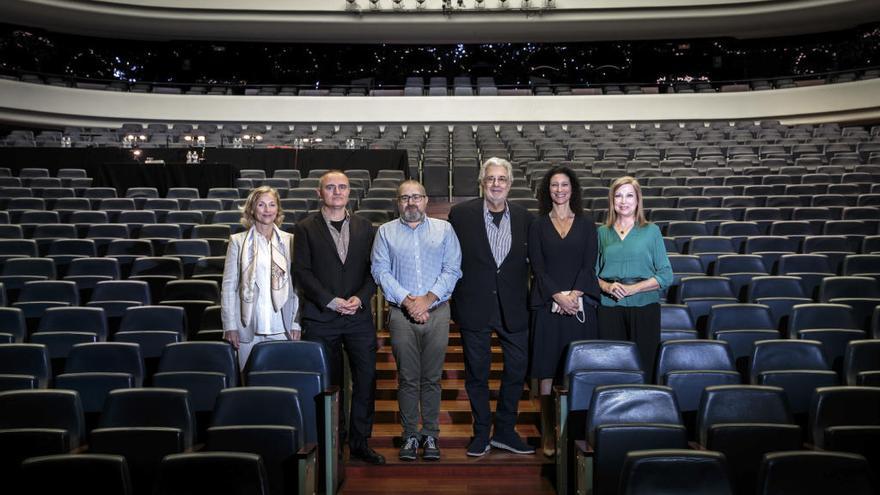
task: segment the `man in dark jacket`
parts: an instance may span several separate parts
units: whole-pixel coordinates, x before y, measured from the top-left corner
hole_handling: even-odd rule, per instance
[[[340,170],[326,172],[321,178],[318,193],[322,201],[321,209],[298,222],[294,230],[294,252],[293,269],[296,281],[303,293],[301,323],[303,330],[303,339],[322,343],[327,351],[333,385],[342,386],[342,350],[343,344],[350,363],[352,382],[351,411],[348,425],[348,439],[351,456],[373,464],[384,464],[385,459],[368,446],[368,439],[371,435],[375,408],[376,366],[377,343],[371,308],[371,299],[377,289],[370,272],[370,254],[376,229],[365,219],[350,214],[347,208],[350,191],[349,178]]]
[[[467,455],[477,457],[489,452],[490,446],[521,454],[534,454],[534,449],[525,443],[515,431],[518,408],[528,364],[528,272],[527,249],[528,228],[533,217],[526,209],[506,201],[513,180],[511,163],[504,159],[490,158],[482,165],[479,176],[483,197],[455,205],[450,211],[449,219],[460,241],[462,253],[462,278],[458,283],[452,297],[452,318],[459,324],[464,352],[466,385],[474,420],[474,437],[467,449]],[[494,432],[490,438],[490,430],[493,422],[489,402],[489,376],[492,359],[491,338],[493,330],[498,335],[504,355],[504,367],[494,420]]]

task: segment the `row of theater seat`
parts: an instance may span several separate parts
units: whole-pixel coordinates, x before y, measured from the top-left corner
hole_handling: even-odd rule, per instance
[[[821,448],[861,451],[876,465],[876,442],[859,443],[857,438],[877,438],[880,406],[880,389],[865,387],[835,387],[836,382],[815,342],[766,341],[755,344],[750,381],[758,386],[740,386],[729,350],[723,342],[669,341],[660,348],[657,382],[664,386],[597,386],[615,383],[647,383],[634,344],[626,342],[586,341],[572,344],[565,362],[567,398],[562,433],[571,435],[578,426],[571,424],[577,411],[587,411],[584,430],[593,451],[595,493],[614,493],[626,452],[642,448],[687,448],[688,433],[705,447],[727,454],[733,479],[739,484],[753,482],[762,453],[803,448],[803,437],[797,424],[808,410],[809,441]],[[92,431],[90,445],[102,452],[101,444],[128,454],[137,449],[141,469],[157,463],[160,456],[145,460],[144,447],[155,447],[157,438],[125,431],[103,432],[113,420],[114,399],[136,401],[117,410],[151,416],[151,427],[163,422],[175,427],[182,424],[181,416],[169,420],[179,408],[161,406],[162,413],[152,413],[160,402],[142,402],[170,394],[162,389],[122,390],[107,392],[107,382],[98,382],[96,375],[120,373],[139,378],[137,347],[131,344],[80,344],[72,350],[66,371],[55,380],[57,388],[76,388],[83,397],[103,394],[109,399],[100,406],[93,400],[80,402],[88,411],[102,410],[98,429]],[[187,388],[194,411],[213,402],[211,397],[217,397],[207,443],[210,449],[224,398],[241,389],[217,391],[221,382],[238,383],[232,350],[226,343],[186,343],[167,346],[153,384]],[[245,371],[248,385],[289,383],[289,373],[278,373],[279,368],[305,364],[303,358],[293,361],[256,355]],[[19,363],[18,374],[33,372],[15,352],[24,349],[36,355],[42,346],[0,345],[1,363]],[[878,340],[852,343],[870,355],[877,375]],[[132,419],[114,428],[141,426],[146,419]],[[696,425],[688,425],[687,414],[698,410]],[[296,347],[301,343],[280,343],[274,350]],[[41,357],[29,362],[48,362],[44,349]],[[130,357],[129,366],[123,365],[122,353]],[[173,401],[181,402],[180,392],[173,392]],[[197,436],[197,428],[190,428],[193,439]],[[268,366],[273,372],[259,372]]]
[[[318,479],[333,494],[337,485],[337,442],[334,422],[328,422],[338,407],[338,390],[329,387],[326,358],[320,345],[306,342],[281,342],[277,345],[255,347],[244,374],[248,386],[243,388],[233,348],[225,342],[186,342],[171,344],[164,348],[156,373],[147,377],[138,344],[101,342],[76,345],[71,349],[63,373],[53,377],[46,348],[37,344],[0,344],[2,376],[42,375],[55,389],[0,392],[0,436],[5,442],[0,465],[5,479],[26,482],[17,468],[23,459],[37,455],[66,453],[71,451],[123,455],[130,470],[135,494],[151,492],[161,459],[168,454],[192,451],[233,451],[259,454],[266,466],[271,494],[314,493]],[[28,435],[14,433],[28,427]],[[140,387],[146,380],[151,387]]]
[[[826,450],[843,450],[867,456],[875,473],[880,457],[876,441],[880,432],[880,387],[840,386],[815,342],[772,340],[757,342],[753,347],[749,385],[741,385],[729,348],[724,342],[677,340],[661,343],[655,380],[660,386],[638,385],[650,382],[633,343],[609,341],[575,341],[568,350],[563,371],[566,381],[557,390],[557,406],[562,413],[557,426],[557,485],[561,494],[574,484],[581,494],[592,485],[593,493],[615,494],[628,450],[687,448],[689,441],[724,454],[736,494],[768,493],[754,487],[763,455],[774,451],[795,451],[807,445]],[[853,341],[850,360],[859,360],[873,370],[867,373],[876,377],[880,371],[880,340]]]

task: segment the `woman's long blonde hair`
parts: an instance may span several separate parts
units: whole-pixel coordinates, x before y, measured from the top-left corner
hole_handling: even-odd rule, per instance
[[[275,188],[268,186],[261,186],[251,190],[244,204],[240,207],[241,213],[240,223],[247,229],[251,228],[255,222],[255,209],[257,200],[264,194],[272,194],[275,198],[278,209],[278,213],[274,221],[275,224],[280,227],[284,219],[284,213],[281,204],[279,192]]]
[[[617,219],[617,214],[614,208],[614,197],[618,189],[622,186],[628,184],[632,185],[637,197],[637,203],[636,218],[640,227],[644,226],[648,223],[645,217],[643,205],[643,200],[642,191],[638,180],[630,176],[625,176],[617,179],[610,185],[608,196],[608,214],[605,223],[607,227],[612,228]]]

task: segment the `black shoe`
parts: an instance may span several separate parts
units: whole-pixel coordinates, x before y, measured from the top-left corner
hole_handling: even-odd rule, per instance
[[[419,445],[419,438],[413,435],[405,439],[403,444],[399,452],[399,459],[407,461],[415,461],[417,457]]]
[[[467,456],[474,457],[480,457],[484,455],[489,452],[490,448],[489,441],[487,437],[480,435],[476,435],[473,439],[468,446],[466,452]]]
[[[440,460],[440,450],[436,438],[432,436],[424,436],[422,444],[422,457],[424,460],[435,461]]]
[[[350,457],[353,458],[359,459],[370,464],[377,465],[384,465],[386,461],[384,457],[369,447],[365,446],[360,448],[350,450]]]
[[[506,432],[496,432],[489,444],[493,447],[509,451],[510,452],[518,454],[534,454],[535,449],[524,442],[518,434],[515,431],[511,430]]]

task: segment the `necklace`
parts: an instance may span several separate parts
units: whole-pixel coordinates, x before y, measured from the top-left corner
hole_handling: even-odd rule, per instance
[[[624,235],[630,230],[631,230],[634,225],[635,224],[631,224],[628,226],[622,226],[618,224],[615,224],[615,226],[620,235]]]
[[[575,216],[571,211],[569,214],[562,218],[558,217],[552,213],[549,215],[552,222],[557,231],[562,238],[566,237],[571,228],[572,222]]]

